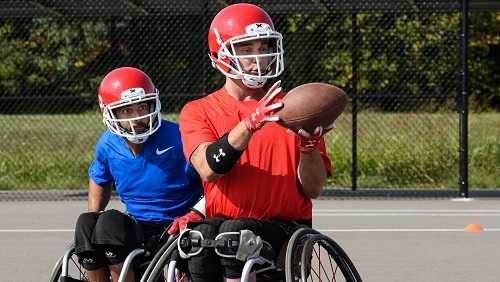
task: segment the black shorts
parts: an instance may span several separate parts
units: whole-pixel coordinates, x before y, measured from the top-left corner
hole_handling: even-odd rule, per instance
[[[122,263],[130,252],[136,248],[143,247],[152,252],[158,248],[158,241],[160,237],[164,232],[166,225],[170,223],[160,224],[138,221],[126,214],[116,210],[108,210],[104,212],[89,212],[81,214],[78,219],[75,229],[75,252],[84,268],[88,270],[94,270],[107,265],[112,265]]]
[[[311,221],[291,222],[276,220],[259,220],[248,218],[244,218],[228,220],[224,218],[219,217],[200,222],[193,229],[201,232],[206,239],[214,239],[219,234],[225,232],[238,232],[244,229],[250,230],[272,245],[273,249],[278,253],[294,232],[301,225],[311,226]],[[188,262],[189,270],[194,282],[204,281],[215,281],[213,277],[221,277],[218,281],[222,281],[222,277],[229,278],[240,278],[242,271],[245,262],[240,261],[232,258],[223,258],[217,255],[213,248],[206,248],[197,256],[191,257]]]

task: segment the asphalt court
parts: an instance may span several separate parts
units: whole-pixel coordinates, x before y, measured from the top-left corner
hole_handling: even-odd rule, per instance
[[[382,200],[328,199],[314,201],[313,218],[314,227],[337,241],[348,253],[365,281],[500,281],[500,198],[480,198],[467,201],[451,199],[399,199]],[[0,242],[2,243],[0,261],[0,281],[46,281],[53,264],[62,253],[66,245],[72,241],[74,222],[79,213],[86,210],[86,201],[69,201],[67,202],[0,202],[0,211],[3,219],[0,223]],[[463,227],[472,223],[478,224],[484,229],[480,232],[465,232]],[[109,207],[121,209],[120,202],[113,201]]]

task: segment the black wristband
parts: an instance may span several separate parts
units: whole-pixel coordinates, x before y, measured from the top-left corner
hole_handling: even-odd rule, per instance
[[[207,162],[209,166],[215,173],[220,174],[224,174],[230,171],[230,170],[235,164],[238,160],[243,152],[236,149],[229,144],[228,137],[229,133],[226,133],[217,141],[213,143],[208,146],[206,152],[206,156]]]

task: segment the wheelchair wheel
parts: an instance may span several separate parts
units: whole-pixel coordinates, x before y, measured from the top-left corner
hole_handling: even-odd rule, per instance
[[[49,281],[52,282],[58,282],[62,271],[62,263],[63,257],[60,257],[56,262],[51,272],[50,278]]]
[[[176,268],[176,261],[171,260],[172,256],[177,250],[177,240],[178,234],[170,238],[160,249],[153,258],[145,272],[140,282],[174,281],[187,281],[187,276],[188,275]],[[171,271],[175,271],[172,273],[168,273],[169,267]]]
[[[60,257],[54,266],[52,270],[49,282],[70,281],[88,281],[87,274],[86,276],[86,271],[81,265],[78,261],[77,256],[73,253],[75,248],[71,245],[66,251],[66,253],[64,253],[68,255],[68,271],[67,276],[61,278],[63,266],[63,260],[64,256]]]
[[[354,265],[344,250],[332,239],[310,228],[301,228],[293,234],[287,246],[285,262],[285,273],[287,282],[325,281],[335,281],[358,282],[362,280]]]

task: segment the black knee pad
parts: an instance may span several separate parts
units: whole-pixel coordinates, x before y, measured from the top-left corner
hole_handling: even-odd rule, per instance
[[[226,219],[218,218],[210,218],[212,219],[205,220],[198,223],[192,228],[193,230],[200,231],[203,235],[204,238],[209,239],[213,239],[217,236],[219,228],[219,227],[223,222]]]
[[[219,233],[235,232],[239,232],[245,229],[250,230],[256,234],[260,233],[259,232],[259,228],[258,221],[248,218],[243,218],[239,219],[235,219],[227,220],[222,223],[219,228]],[[232,279],[239,278],[241,277],[241,273],[245,264],[246,263],[235,258],[226,258],[222,257],[220,261],[224,269],[224,277]],[[233,235],[226,235],[225,238],[229,238],[235,240],[239,240],[240,236],[238,233]]]
[[[196,256],[191,257],[188,261],[188,267],[193,280],[197,282],[204,281],[222,281],[222,277],[223,271],[220,262],[220,257],[215,252],[213,248],[205,248]],[[219,225],[225,220],[222,218],[213,218],[197,223],[193,230],[200,231],[205,239],[214,239],[218,234]]]
[[[235,219],[227,220],[222,223],[219,228],[219,233],[230,232],[238,232],[242,230],[246,229],[250,230],[254,232],[257,232],[257,221],[252,219],[244,218],[240,219]]]
[[[76,229],[83,228],[87,228],[91,227],[93,229],[95,225],[100,214],[99,212],[86,212],[81,214],[80,214],[76,222]]]
[[[246,229],[255,232],[256,227],[255,220],[249,219],[234,219],[232,220],[227,220],[220,225],[219,229],[219,233],[236,232]],[[245,262],[238,260],[235,258],[226,258],[222,257],[220,260],[224,270],[224,277],[226,278],[233,279],[240,278]],[[233,240],[239,240],[239,234],[235,234],[233,235],[229,234],[224,237],[229,238]]]
[[[96,212],[86,212],[88,213],[83,213],[78,217],[75,228],[74,240],[75,244],[75,253],[78,254],[84,252],[89,252],[94,251],[92,244],[92,240],[95,227],[100,213]]]
[[[108,210],[100,215],[97,221],[94,231],[92,243],[98,245],[103,245],[122,246],[131,249],[137,248],[141,246],[142,237],[139,233],[138,228],[138,224],[129,216],[116,210]]]
[[[90,271],[98,269],[105,266],[106,264],[106,260],[102,255],[102,253],[98,252],[93,252],[87,251],[89,252],[83,252],[78,255],[78,259],[79,263],[83,266],[83,268]]]
[[[129,254],[131,250],[132,249],[121,246],[107,245],[103,245],[102,247],[101,245],[102,251],[102,252],[106,260],[108,265],[115,265],[124,262],[128,254]]]

